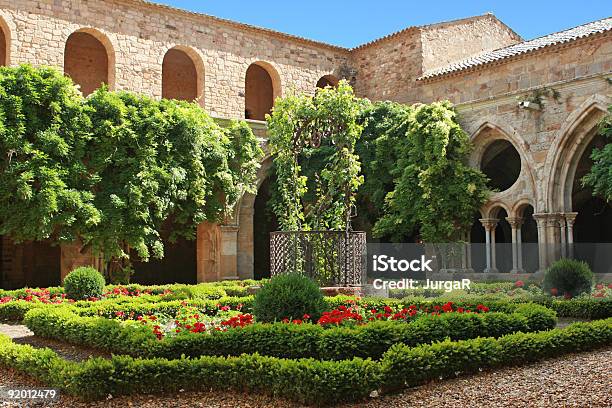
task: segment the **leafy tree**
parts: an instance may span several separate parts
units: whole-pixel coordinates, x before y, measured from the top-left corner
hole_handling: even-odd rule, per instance
[[[88,174],[83,162],[90,140],[91,123],[81,95],[70,80],[54,69],[48,68],[35,69],[26,65],[15,68],[0,67],[0,234],[9,235],[17,242],[32,240],[72,241],[77,238],[81,229],[94,227],[100,224],[100,213],[93,203],[94,199]]]
[[[601,149],[594,149],[591,154],[591,158],[593,162],[591,169],[587,175],[583,177],[582,182],[584,186],[591,187],[594,195],[600,196],[608,202],[612,202],[612,104],[608,109],[609,113],[604,117],[599,126],[599,132],[610,141]]]
[[[365,191],[376,211],[383,213],[372,230],[376,236],[389,236],[392,240],[400,241],[418,232],[423,240],[429,242],[451,242],[460,239],[462,234],[471,224],[474,211],[482,205],[487,198],[486,177],[478,170],[467,165],[467,156],[471,146],[467,135],[456,121],[456,115],[449,102],[437,102],[427,105],[416,105],[410,108],[387,104],[377,105],[369,115],[375,118],[381,114],[393,120],[380,125],[381,134],[375,139],[373,135],[364,141],[370,144],[363,149],[373,158],[365,169],[366,187]],[[381,210],[381,199],[384,194],[385,202]],[[393,184],[393,190],[388,192],[391,179]]]

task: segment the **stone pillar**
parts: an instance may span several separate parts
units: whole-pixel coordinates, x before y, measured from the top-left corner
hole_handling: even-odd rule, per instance
[[[239,229],[237,225],[220,225],[221,239],[220,266],[220,275],[222,280],[235,280],[239,279],[237,266],[238,266],[237,250],[238,246],[238,233]]]
[[[99,271],[101,265],[99,259],[93,255],[93,254],[90,248],[83,250],[81,241],[74,241],[76,242],[61,244],[60,247],[60,265],[61,281],[63,282],[64,278],[73,270],[78,267],[85,266],[91,266],[97,268]]]
[[[578,214],[577,212],[572,212],[570,213],[564,213],[566,223],[567,233],[567,241],[568,257],[573,259],[574,253],[574,245],[573,228],[576,218]]]
[[[197,254],[197,283],[208,282],[221,280],[220,267],[220,260],[221,236],[218,225],[210,222],[205,222],[198,225],[197,230],[196,252]]]
[[[558,221],[559,230],[560,244],[560,256],[563,258],[567,257],[567,253],[566,240],[567,236],[566,227],[566,219],[564,214],[559,214]]]
[[[560,244],[561,240],[559,236],[559,213],[552,213],[548,215],[546,220],[547,246],[547,266],[548,266],[560,258],[561,254],[561,246]]]
[[[512,236],[512,259],[513,265],[511,273],[523,273],[522,266],[522,256],[520,248],[522,243],[521,242],[521,237],[520,230],[524,219],[517,217],[507,217],[506,219],[511,226]]]
[[[538,233],[538,244],[539,266],[539,270],[542,271],[546,269],[547,265],[547,250],[546,227],[546,221],[549,214],[543,213],[534,213],[532,217],[536,220]]]
[[[496,273],[497,271],[495,261],[495,228],[499,220],[487,218],[489,219],[481,219],[479,220],[485,229],[486,245],[485,244],[486,258],[486,266],[485,273]]]

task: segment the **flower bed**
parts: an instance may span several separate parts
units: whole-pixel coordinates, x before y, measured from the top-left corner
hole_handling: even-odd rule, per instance
[[[251,316],[222,306],[216,315],[200,315],[198,309],[185,304],[174,316],[148,315],[126,316],[119,311],[115,319],[77,315],[71,307],[35,309],[26,314],[24,321],[36,335],[105,349],[111,352],[138,356],[178,358],[182,355],[193,357],[204,355],[239,355],[243,353],[258,353],[271,356],[293,358],[312,357],[322,359],[340,360],[358,356],[378,358],[395,343],[414,345],[451,338],[455,340],[487,336],[497,337],[517,331],[535,331],[553,328],[556,321],[554,312],[539,305],[517,305],[513,313],[487,312],[486,305],[469,312],[451,305],[425,307],[418,311],[415,305],[395,310],[388,306],[379,311],[342,308],[328,314],[338,321],[332,324],[325,314],[317,324],[302,321],[270,324],[254,323]],[[364,319],[360,313],[370,317]]]
[[[482,338],[426,344],[411,348],[399,343],[387,351],[379,362],[357,358],[341,361],[320,361],[312,359],[289,360],[256,355],[244,355],[237,357],[204,357],[169,360],[161,358],[144,359],[125,356],[114,356],[107,360],[96,358],[77,363],[64,360],[51,350],[15,344],[5,336],[0,336],[0,365],[11,367],[37,378],[46,384],[86,400],[104,399],[108,395],[175,392],[179,390],[200,390],[221,389],[263,393],[309,404],[327,405],[347,401],[364,400],[372,391],[386,392],[440,378],[451,377],[488,368],[519,364],[576,351],[588,350],[612,343],[612,319],[587,323],[578,323],[563,329],[555,329],[537,333],[515,333],[498,338]],[[305,325],[294,325],[300,329]]]

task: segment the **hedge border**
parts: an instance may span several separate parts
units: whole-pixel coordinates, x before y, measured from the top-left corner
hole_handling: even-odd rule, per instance
[[[24,322],[37,336],[51,338],[70,343],[100,348],[113,353],[145,357],[179,358],[183,355],[190,357],[239,355],[243,353],[267,355],[282,358],[309,358],[341,360],[357,357],[379,359],[393,344],[402,343],[411,346],[447,339],[460,340],[481,337],[498,337],[518,331],[531,332],[555,328],[556,321],[555,312],[538,304],[517,305],[513,313],[490,312],[481,314],[471,313],[444,313],[438,316],[425,315],[411,322],[383,321],[370,322],[361,326],[324,328],[315,324],[256,323],[245,327],[219,332],[214,331],[205,334],[193,333],[158,340],[149,328],[143,327],[136,322],[128,325],[113,319],[79,316],[69,309],[34,309],[26,314]]]
[[[457,341],[447,341],[410,348],[400,343],[388,351],[380,362],[357,358],[343,361],[321,361],[310,359],[290,360],[254,355],[244,355],[237,357],[202,357],[195,359],[182,358],[177,360],[135,358],[127,356],[114,356],[109,359],[94,358],[78,363],[65,360],[49,349],[37,349],[27,345],[17,345],[5,336],[0,336],[0,365],[8,366],[33,376],[72,395],[88,400],[102,399],[109,395],[174,392],[180,389],[191,390],[229,389],[264,393],[303,403],[325,405],[365,399],[374,389],[387,392],[422,383],[432,379],[454,377],[458,371],[464,374],[488,368],[522,364],[572,352],[589,350],[612,343],[612,318],[588,323],[576,323],[565,328],[533,333],[516,333],[496,339],[485,338]]]

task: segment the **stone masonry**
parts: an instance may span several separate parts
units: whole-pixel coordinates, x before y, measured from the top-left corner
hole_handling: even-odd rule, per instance
[[[519,240],[524,210],[531,206],[537,226],[540,269],[566,252],[576,217],[572,203],[572,189],[578,163],[594,137],[596,122],[604,115],[612,99],[609,79],[612,72],[612,22],[608,19],[532,42],[524,42],[514,31],[490,14],[420,27],[412,27],[352,49],[347,49],[240,23],[138,0],[0,0],[0,65],[34,64],[55,66],[74,78],[86,95],[103,81],[112,89],[134,91],[157,97],[195,99],[220,122],[234,118],[261,119],[272,99],[292,91],[313,93],[321,77],[333,82],[345,77],[354,85],[357,95],[373,99],[411,103],[450,99],[457,107],[463,128],[470,134],[475,146],[470,162],[479,167],[483,156],[495,140],[508,140],[520,157],[520,175],[511,187],[492,196],[479,215],[488,241],[494,243],[498,212],[503,209],[513,232],[513,242]],[[247,195],[239,203],[235,216],[224,225],[203,224],[198,228],[197,255],[197,281],[253,277],[253,219],[255,196]],[[18,264],[10,239],[2,238],[0,247],[3,285],[23,284],[24,274],[10,266]],[[58,264],[62,278],[73,266],[95,262],[75,244],[63,246]],[[265,147],[265,122],[248,120]],[[264,179],[271,160],[266,158],[260,172],[260,182]],[[538,101],[526,108],[519,101]],[[512,270],[522,272],[517,263]]]

